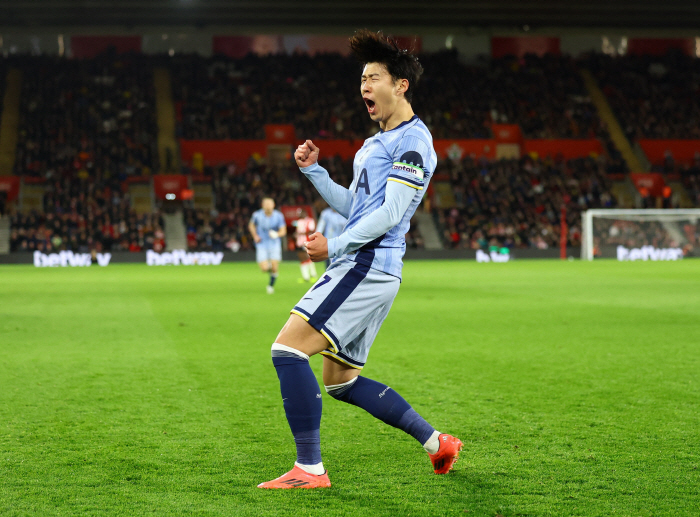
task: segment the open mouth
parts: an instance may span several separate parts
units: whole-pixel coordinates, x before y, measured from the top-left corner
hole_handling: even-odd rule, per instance
[[[363,99],[367,107],[369,113],[372,114],[375,112],[375,103],[373,100],[366,98]]]

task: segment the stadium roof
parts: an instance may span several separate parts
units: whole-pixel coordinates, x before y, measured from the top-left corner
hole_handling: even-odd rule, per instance
[[[279,27],[324,27],[400,27],[421,28],[456,27],[521,27],[526,24],[535,29],[539,27],[600,27],[697,29],[700,25],[700,2],[696,0],[545,0],[535,1],[513,0],[318,0],[293,1],[289,0],[0,0],[0,27],[7,28],[66,26],[190,26],[199,27],[227,25],[238,28]]]

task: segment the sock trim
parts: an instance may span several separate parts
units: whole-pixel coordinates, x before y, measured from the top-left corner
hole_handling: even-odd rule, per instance
[[[305,465],[295,462],[295,466],[310,474],[318,476],[322,475],[326,472],[322,462],[318,463],[314,465]]]
[[[427,441],[423,444],[423,448],[430,454],[435,454],[438,452],[440,444],[439,441],[440,432],[436,430]]]
[[[309,356],[302,352],[296,349],[274,342],[271,348],[272,353],[273,352],[277,351],[281,352],[285,352],[293,354],[305,360],[309,361]]]
[[[356,377],[351,380],[337,385],[324,385],[326,392],[329,393],[332,391],[341,389],[346,388],[346,389],[356,382],[358,377]]]

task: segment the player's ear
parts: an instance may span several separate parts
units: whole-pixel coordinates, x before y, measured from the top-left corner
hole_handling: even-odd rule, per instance
[[[409,85],[409,83],[407,79],[399,79],[396,84],[397,88],[396,89],[397,94],[401,93],[405,94],[408,89]]]

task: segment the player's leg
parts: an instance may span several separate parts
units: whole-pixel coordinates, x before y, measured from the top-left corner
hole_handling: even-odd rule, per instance
[[[393,389],[383,384],[359,375],[360,370],[329,356],[324,356],[323,380],[327,393],[336,399],[359,407],[385,423],[401,430],[415,438],[423,447],[429,455],[434,467],[435,472],[440,474],[449,472],[457,459],[462,442],[452,436],[438,432],[421,416]]]
[[[311,272],[309,266],[312,262],[307,252],[302,248],[297,248],[297,254],[300,264],[300,269],[302,278],[305,282],[309,282],[311,279]]]
[[[269,253],[267,248],[260,243],[256,244],[256,262],[258,263],[260,270],[264,273],[269,272],[271,267]]]
[[[270,260],[269,276],[269,282],[267,288],[267,294],[274,294],[274,285],[277,279],[278,275],[279,265],[279,261],[275,260]]]
[[[275,480],[258,485],[262,488],[310,488],[331,486],[323,466],[320,447],[320,425],[322,409],[321,392],[314,374],[309,364],[309,357],[328,347],[327,339],[299,316],[292,314],[272,346],[272,360],[278,376],[286,416],[295,441],[297,452],[297,459],[293,470]]]

